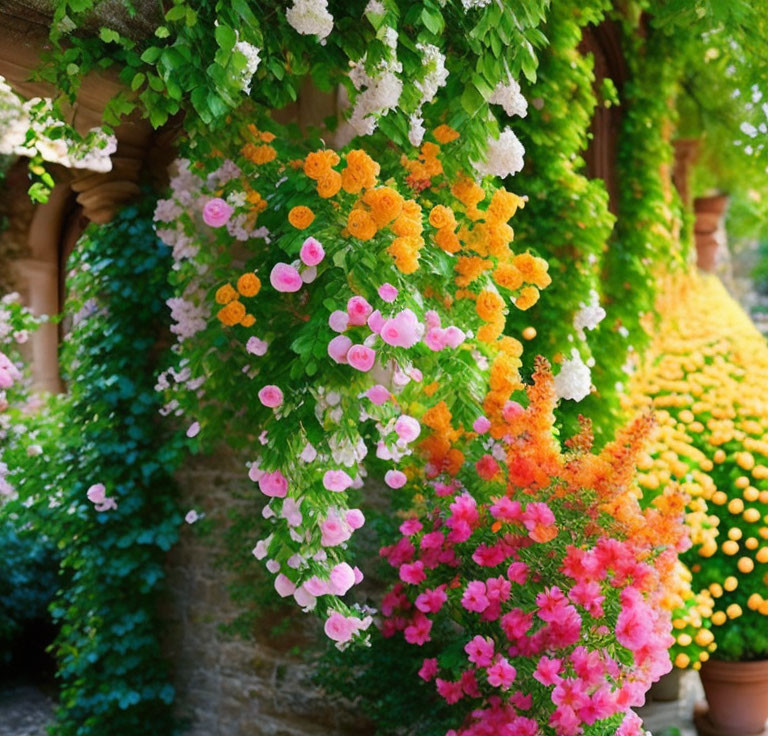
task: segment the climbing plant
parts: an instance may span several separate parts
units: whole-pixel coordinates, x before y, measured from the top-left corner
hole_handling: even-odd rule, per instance
[[[164,556],[176,539],[180,516],[176,510],[171,472],[178,458],[176,445],[158,421],[153,371],[160,357],[168,250],[155,237],[147,212],[133,207],[124,210],[110,226],[87,230],[71,258],[67,311],[72,323],[63,347],[62,364],[68,392],[50,399],[45,410],[28,420],[24,459],[9,470],[26,520],[40,533],[49,536],[61,552],[60,590],[50,609],[61,630],[54,646],[61,683],[60,705],[52,732],[60,736],[113,733],[169,735],[175,728],[171,707],[175,696],[160,650],[161,627],[156,606],[164,583]]]

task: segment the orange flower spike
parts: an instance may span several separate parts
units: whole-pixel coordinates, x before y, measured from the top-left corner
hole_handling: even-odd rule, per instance
[[[444,145],[458,139],[460,135],[456,130],[445,124],[442,124],[433,131],[433,136],[440,144]]]

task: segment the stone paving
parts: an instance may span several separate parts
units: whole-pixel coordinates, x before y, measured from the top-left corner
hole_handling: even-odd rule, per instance
[[[0,736],[46,736],[46,727],[52,720],[54,705],[53,701],[32,685],[17,685],[0,690]]]
[[[680,700],[668,702],[652,702],[637,710],[644,723],[645,728],[656,736],[660,734],[670,734],[672,729],[678,729],[681,736],[697,736],[693,721],[693,714],[696,704],[704,701],[703,692],[697,672],[687,671],[681,676]]]

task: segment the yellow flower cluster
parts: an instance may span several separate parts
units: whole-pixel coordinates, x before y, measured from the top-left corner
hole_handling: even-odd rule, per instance
[[[693,586],[674,624],[681,631],[709,616],[714,628],[714,642],[704,628],[692,638],[702,649],[695,665],[707,658],[717,638],[718,628],[747,614],[768,616],[768,440],[768,402],[764,401],[768,377],[768,344],[715,277],[691,273],[668,277],[657,307],[662,319],[640,370],[633,376],[625,407],[632,412],[654,409],[659,425],[651,451],[641,460],[639,483],[648,499],[674,484],[689,496],[686,513],[693,549],[688,555],[692,580],[681,579],[681,590]],[[687,666],[691,659],[687,653],[675,659],[678,666]],[[697,614],[685,617],[693,604]],[[691,643],[687,632],[682,641]]]

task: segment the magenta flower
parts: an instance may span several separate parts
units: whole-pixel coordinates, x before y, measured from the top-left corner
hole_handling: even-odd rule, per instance
[[[381,329],[385,322],[385,320],[380,311],[376,308],[369,316],[367,322],[368,326],[373,333],[380,334]]]
[[[437,658],[428,658],[423,661],[422,666],[418,672],[418,676],[422,679],[427,682],[431,681],[436,676],[438,669]]]
[[[300,253],[300,258],[304,264],[310,267],[316,266],[325,258],[325,252],[321,243],[313,237],[308,237],[301,246]]]
[[[513,683],[516,677],[516,669],[510,664],[506,658],[502,656],[491,666],[486,669],[489,684],[494,687],[498,687],[504,690],[508,689]]]
[[[375,363],[376,353],[373,349],[361,344],[356,344],[349,348],[346,356],[348,364],[360,372],[369,372]]]
[[[282,405],[284,398],[282,390],[278,386],[272,385],[265,385],[258,393],[258,397],[261,403],[266,407],[275,409]]]
[[[213,198],[206,203],[203,209],[203,219],[205,223],[211,227],[218,228],[226,224],[229,220],[233,212],[233,208],[224,200],[220,198]]]
[[[287,494],[288,486],[287,478],[278,470],[273,472],[267,472],[263,473],[259,480],[259,486],[262,493],[269,497],[285,498]]]
[[[320,525],[322,546],[327,547],[337,546],[344,543],[351,537],[351,528],[347,522],[339,517],[335,512],[331,511],[326,518]]]
[[[195,421],[188,428],[185,435],[189,438],[193,438],[198,435],[201,430],[201,426],[199,422]]]
[[[462,605],[466,610],[474,612],[481,613],[487,609],[490,603],[486,595],[486,587],[484,582],[480,581],[470,581],[467,585],[461,601]]]
[[[495,652],[493,640],[489,637],[484,637],[477,635],[465,645],[464,650],[468,656],[470,662],[480,667],[487,667],[492,664]]]
[[[353,481],[351,477],[343,470],[329,470],[325,472],[322,482],[325,488],[330,491],[337,492],[342,492],[346,490],[352,485]]]
[[[405,563],[400,567],[399,576],[403,582],[414,585],[418,585],[426,579],[426,574],[424,570],[424,563],[420,560],[413,563]]]
[[[303,283],[302,279],[298,271],[293,266],[283,263],[277,263],[273,268],[270,274],[270,283],[278,292],[295,292],[299,290]]]
[[[104,502],[106,498],[106,489],[104,485],[100,483],[90,486],[86,493],[86,495],[89,501],[94,504],[100,504]]]

